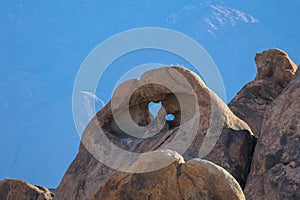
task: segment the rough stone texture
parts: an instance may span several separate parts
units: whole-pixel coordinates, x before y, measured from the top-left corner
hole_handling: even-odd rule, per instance
[[[42,186],[35,186],[28,183],[24,181],[12,179],[6,179],[2,181],[0,181],[0,199],[3,200],[52,200],[54,195],[53,193],[52,193],[46,188]]]
[[[291,82],[283,91],[280,96],[277,97],[267,109],[264,118],[261,135],[258,141],[253,157],[253,161],[245,190],[246,199],[300,199],[300,145],[300,70],[298,69]]]
[[[174,162],[166,167],[156,171],[138,174],[131,174],[119,172],[115,174],[101,185],[92,200],[117,200],[140,199],[152,199],[175,200],[196,200],[201,199],[205,200],[218,199],[229,199],[233,200],[238,199],[245,199],[244,195],[241,188],[235,179],[224,169],[208,161],[200,159],[193,159],[185,163],[182,157],[177,153],[173,151],[163,150],[143,154],[133,165],[134,168],[152,168],[152,165],[171,159]]]
[[[205,199],[209,200],[214,199],[245,199],[243,192],[239,184],[226,170],[219,166],[209,161],[195,158],[182,165],[180,170],[180,174],[178,180],[181,195],[183,199],[194,199],[196,200],[201,199]]]
[[[203,158],[211,161],[227,170],[243,187],[248,174],[252,155],[256,140],[247,124],[235,116],[231,111],[203,82],[196,74],[182,67],[165,67],[146,72],[139,80],[135,79],[124,82],[117,88],[112,100],[93,118],[85,130],[78,153],[62,180],[57,190],[56,198],[60,200],[77,199],[90,199],[105,180],[117,171],[110,168],[98,161],[89,151],[97,155],[103,155],[109,160],[114,159],[108,164],[117,164],[123,157],[108,147],[103,153],[103,147],[107,144],[102,140],[107,137],[115,145],[127,151],[139,153],[160,149],[170,149],[178,152],[187,160],[199,157],[199,150]],[[149,133],[158,132],[157,134],[147,138],[137,138],[127,134],[121,130],[115,120],[120,117],[125,125],[132,120],[140,126],[149,126]],[[148,102],[162,102],[162,108],[152,124],[153,117],[148,110]],[[176,119],[167,122],[161,126],[159,118],[164,118],[166,113],[173,114]],[[187,150],[183,148],[183,143],[186,139],[193,136],[192,141]],[[178,142],[174,146],[169,146],[176,137]],[[204,153],[212,148],[208,156]],[[126,114],[126,109],[129,109],[130,115]],[[200,117],[195,117],[199,110]],[[173,85],[177,91],[171,90]],[[147,131],[140,134],[145,135]],[[208,145],[217,143],[213,146]]]
[[[153,172],[132,174],[121,172],[116,173],[105,182],[104,182],[96,193],[93,199],[96,200],[102,199],[100,200],[108,199],[112,200],[116,199],[120,200],[135,199],[169,199],[180,200],[179,190],[177,180],[177,170],[181,163],[184,163],[182,156],[175,152],[165,150],[161,151],[143,154],[134,164],[133,162],[133,168],[145,168],[143,169],[151,168],[153,164],[157,164],[157,165],[166,160],[171,160],[171,164],[166,167],[159,170]]]
[[[136,79],[127,81],[118,87],[112,99],[90,122],[83,135],[77,156],[72,163],[58,188],[51,190],[41,186],[34,186],[24,181],[9,179],[0,181],[0,199],[50,200],[55,195],[50,191],[55,191],[57,200],[82,199],[226,199],[245,199],[242,189],[246,183],[245,191],[246,199],[300,199],[300,71],[282,50],[272,49],[256,55],[255,59],[258,70],[255,80],[245,85],[229,105],[233,113],[228,108],[212,91],[208,89],[199,77],[187,69],[176,67],[169,67],[152,70],[143,74],[140,80]],[[163,107],[155,118],[148,110],[149,102],[161,102]],[[139,156],[136,157],[126,156],[111,148],[113,145]],[[121,170],[130,170],[135,173],[121,172],[109,167],[115,164],[122,166]],[[243,120],[247,122],[259,138],[253,155],[256,140],[247,124]],[[163,122],[167,113],[175,116],[174,120]],[[192,139],[187,148],[184,147],[184,140]],[[105,157],[104,164],[95,158]],[[152,170],[161,165],[165,166],[156,170]],[[121,119],[120,125],[116,119]],[[107,140],[112,146],[107,146]],[[175,144],[171,145],[175,139]]]
[[[291,61],[286,53],[280,50],[276,49],[270,49],[257,54],[256,53],[255,60],[257,67],[257,74],[254,80],[245,85],[239,92],[235,98],[230,102],[228,106],[233,112],[235,114],[249,125],[254,134],[259,137],[264,114],[266,109],[271,103],[282,91],[288,84],[291,80],[297,68],[297,66]]]
[[[288,85],[297,69],[297,65],[295,65],[284,51],[277,49],[271,49],[269,50],[264,51],[261,53],[257,53],[255,57],[255,61],[257,66],[257,70],[258,70],[255,80],[259,80],[262,79],[266,80],[270,80],[284,88]]]

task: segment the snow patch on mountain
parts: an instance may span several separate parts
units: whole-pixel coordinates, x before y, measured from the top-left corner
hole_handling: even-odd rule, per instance
[[[201,20],[201,22],[208,25],[207,31],[211,36],[216,36],[216,31],[220,30],[223,26],[229,26],[233,27],[241,23],[248,23],[246,24],[254,23],[258,23],[260,20],[250,14],[234,8],[217,4],[203,3],[199,3],[201,4],[195,5],[191,4],[183,6],[180,10],[171,14],[168,19],[167,18],[168,23],[175,23],[186,20],[191,16],[195,17]]]

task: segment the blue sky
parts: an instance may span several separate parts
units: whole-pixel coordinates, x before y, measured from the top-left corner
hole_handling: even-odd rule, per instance
[[[82,62],[92,49],[101,42],[113,35],[129,29],[149,26],[169,28],[179,31],[191,37],[201,44],[214,60],[220,71],[225,85],[228,103],[242,86],[254,78],[256,71],[254,60],[255,53],[267,49],[276,47],[286,51],[298,66],[300,62],[299,11],[300,1],[292,0],[287,3],[280,1],[207,1],[173,1],[167,0],[162,2],[158,1],[140,1],[136,2],[122,1],[117,2],[109,1],[2,1],[0,7],[0,60],[1,64],[0,85],[0,179],[9,177],[23,179],[34,184],[44,185],[48,187],[56,187],[78,150],[79,138],[76,132],[72,116],[72,101],[71,97],[76,74]],[[100,98],[106,103],[109,99],[112,91],[118,79],[132,67],[145,63],[154,62],[168,64],[182,64],[187,65],[184,60],[160,51],[146,50],[139,52],[134,52],[122,57],[113,63],[105,73],[96,94]]]

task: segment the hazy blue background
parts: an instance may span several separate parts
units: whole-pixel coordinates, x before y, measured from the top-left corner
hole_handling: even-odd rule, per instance
[[[244,84],[254,78],[256,69],[253,59],[256,52],[275,47],[282,49],[287,52],[297,65],[300,63],[299,11],[300,1],[259,1],[202,1],[139,1],[135,3],[127,1],[99,1],[17,1],[9,0],[1,1],[0,8],[0,121],[0,179],[9,177],[23,179],[34,184],[44,185],[48,187],[56,187],[78,150],[79,138],[75,129],[72,116],[71,101],[72,90],[74,79],[82,61],[97,44],[116,33],[129,29],[148,26],[152,26],[170,28],[181,32],[193,38],[201,44],[213,58],[219,69],[223,78],[227,94],[228,103]],[[110,99],[111,92],[120,76],[132,67],[144,63],[155,62],[167,64],[186,64],[180,59],[162,52],[148,50],[130,54],[119,59],[107,70],[96,95],[106,102]]]

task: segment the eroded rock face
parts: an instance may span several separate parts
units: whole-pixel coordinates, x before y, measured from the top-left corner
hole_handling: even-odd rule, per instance
[[[271,49],[269,50],[264,51],[261,53],[257,53],[255,57],[255,61],[257,66],[257,74],[255,78],[255,80],[270,80],[282,87],[284,88],[288,85],[297,69],[297,65],[295,65],[284,51],[277,49]]]
[[[58,200],[71,199],[90,199],[96,192],[101,184],[118,171],[107,166],[129,165],[135,160],[134,156],[129,156],[115,149],[114,145],[126,151],[137,153],[168,149],[176,151],[182,155],[187,161],[200,156],[224,168],[244,187],[249,170],[252,155],[256,140],[247,124],[235,116],[228,108],[203,82],[196,74],[182,67],[165,67],[146,72],[139,80],[135,79],[124,82],[117,88],[111,101],[91,120],[84,133],[78,154],[66,173],[57,190],[56,196]],[[149,102],[161,102],[163,106],[155,119],[148,111]],[[173,114],[176,119],[162,123],[166,114]],[[130,135],[137,132],[141,138]],[[121,161],[128,157],[128,163]],[[97,160],[102,160],[105,165]],[[126,171],[126,167],[120,170]],[[143,131],[145,126],[147,130]]]
[[[245,199],[244,195],[241,188],[238,183],[227,171],[211,162],[206,160],[198,159],[192,159],[186,163],[181,166],[179,178],[178,179],[181,195],[183,199],[196,199],[194,200],[203,199],[208,199],[206,200],[215,199]]]
[[[53,193],[52,193],[46,188],[42,186],[35,186],[28,183],[24,181],[12,179],[6,179],[2,181],[0,181],[0,199],[3,200],[13,200],[17,199],[24,200],[52,200],[54,195]]]
[[[239,92],[235,98],[230,102],[228,106],[233,112],[235,114],[249,125],[254,134],[259,137],[260,135],[262,123],[264,115],[266,109],[272,102],[282,91],[288,84],[291,80],[295,72],[296,72],[297,66],[291,61],[286,53],[280,50],[276,49],[270,49],[257,54],[256,53],[255,60],[257,67],[257,74],[254,80],[245,85]]]
[[[157,164],[166,160],[172,160],[172,163],[166,167],[156,171],[138,174],[131,174],[119,172],[115,174],[101,185],[92,200],[106,200],[104,199],[115,200],[142,199],[187,200],[209,199],[238,199],[240,200],[245,199],[243,192],[236,180],[224,169],[208,161],[200,159],[193,159],[185,163],[182,157],[177,152],[166,150],[161,150],[144,154],[134,163],[132,167],[137,168],[152,168],[152,164]]]
[[[291,82],[283,91],[272,103],[267,109],[263,120],[262,131],[253,156],[253,161],[245,190],[246,199],[300,199],[300,145],[300,70],[298,69]]]

